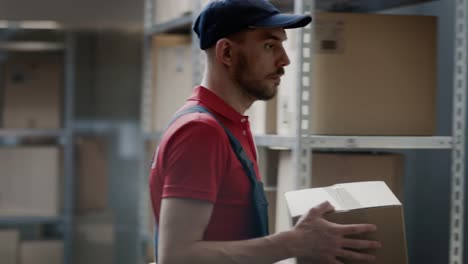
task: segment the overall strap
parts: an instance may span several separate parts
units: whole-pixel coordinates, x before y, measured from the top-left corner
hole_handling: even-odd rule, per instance
[[[231,146],[242,166],[252,185],[252,203],[254,208],[255,218],[255,237],[261,237],[269,234],[268,225],[268,203],[267,203],[263,188],[263,184],[257,180],[257,178],[254,167],[254,163],[248,157],[241,144],[233,134],[206,108],[199,105],[188,107],[178,112],[171,120],[167,126],[166,130],[179,118],[187,114],[194,113],[206,113],[213,117],[224,130],[228,137]],[[155,223],[155,234],[154,238],[156,259],[157,259],[158,237],[158,229]]]

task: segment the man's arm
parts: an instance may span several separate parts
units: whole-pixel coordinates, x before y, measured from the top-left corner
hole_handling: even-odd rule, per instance
[[[197,200],[174,198],[166,198],[162,200],[159,225],[159,233],[158,264],[180,264],[184,263],[199,264],[269,264],[292,257],[303,257],[319,263],[341,264],[336,258],[352,259],[372,262],[373,256],[349,250],[353,249],[376,248],[380,247],[379,243],[372,241],[364,241],[344,238],[344,235],[357,234],[375,231],[376,227],[372,225],[340,225],[329,222],[323,219],[322,215],[334,209],[328,202],[310,210],[308,214],[303,216],[292,230],[271,235],[266,237],[241,241],[218,242],[202,241],[205,230],[209,222],[213,208],[211,203]]]

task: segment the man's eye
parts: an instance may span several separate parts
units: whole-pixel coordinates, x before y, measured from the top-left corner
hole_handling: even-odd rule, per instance
[[[268,49],[273,49],[274,48],[274,44],[268,43],[266,45],[265,43],[265,48]]]

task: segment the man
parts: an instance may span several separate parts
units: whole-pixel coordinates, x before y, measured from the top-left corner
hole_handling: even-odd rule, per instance
[[[328,203],[321,204],[302,217],[291,230],[267,236],[263,191],[258,170],[255,148],[249,126],[248,117],[242,114],[257,100],[268,100],[276,95],[284,69],[290,62],[282,44],[286,39],[285,29],[306,26],[311,20],[310,16],[280,14],[276,8],[264,0],[217,0],[207,5],[194,24],[194,29],[200,40],[200,48],[205,51],[207,66],[201,86],[197,87],[180,112],[195,107],[202,107],[208,112],[198,111],[178,115],[168,127],[155,154],[150,179],[151,198],[157,225],[156,235],[158,264],[175,264],[182,263],[199,264],[241,263],[270,264],[285,259],[296,257],[307,259],[312,263],[341,263],[345,259],[372,262],[374,257],[359,250],[380,248],[379,242],[351,239],[347,236],[375,231],[376,227],[368,224],[340,225],[326,221],[322,215],[335,209]]]

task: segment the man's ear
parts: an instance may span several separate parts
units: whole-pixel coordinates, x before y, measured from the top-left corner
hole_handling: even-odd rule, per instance
[[[227,66],[231,66],[233,62],[233,44],[230,39],[225,38],[221,38],[223,39],[218,40],[215,47],[215,52],[216,60],[220,63]]]

